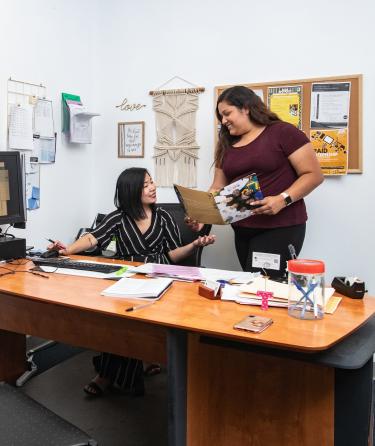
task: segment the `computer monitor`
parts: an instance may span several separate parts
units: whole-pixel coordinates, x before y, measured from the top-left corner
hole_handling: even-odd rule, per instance
[[[23,174],[23,159],[18,151],[0,151],[0,225],[7,224],[14,224],[26,222],[25,197],[25,184]]]

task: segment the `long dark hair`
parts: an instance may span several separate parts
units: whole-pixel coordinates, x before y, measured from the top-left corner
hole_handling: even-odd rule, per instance
[[[223,91],[218,98],[216,109],[216,116],[220,123],[222,121],[222,117],[219,112],[218,107],[219,104],[224,101],[230,105],[234,106],[241,110],[244,109],[249,109],[249,120],[255,124],[268,126],[280,120],[276,114],[270,111],[260,98],[250,89],[244,86],[234,86]],[[225,151],[239,140],[241,136],[232,136],[226,126],[221,125],[218,143],[216,149],[214,163],[216,167],[221,167]]]
[[[114,203],[117,209],[121,210],[135,220],[145,219],[146,217],[141,198],[144,185],[145,176],[146,174],[150,175],[146,168],[133,167],[125,170],[120,174],[117,181],[114,199]],[[155,207],[151,204],[151,208]]]

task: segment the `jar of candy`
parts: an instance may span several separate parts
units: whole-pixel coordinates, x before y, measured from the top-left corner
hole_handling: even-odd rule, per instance
[[[313,320],[318,319],[322,319],[324,315],[325,295],[324,275],[325,269],[324,261],[315,260],[295,259],[288,261],[288,315],[301,319],[308,319]]]

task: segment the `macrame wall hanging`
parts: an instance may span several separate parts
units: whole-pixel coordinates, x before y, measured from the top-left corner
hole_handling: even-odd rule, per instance
[[[175,76],[155,90],[149,92],[153,97],[153,107],[155,114],[157,136],[154,155],[155,165],[155,180],[159,187],[171,187],[174,183],[188,187],[197,187],[197,163],[199,146],[196,141],[196,131],[195,124],[198,105],[198,94],[204,91],[204,87],[198,87],[179,77]],[[189,84],[189,88],[163,89],[167,84],[176,79]]]

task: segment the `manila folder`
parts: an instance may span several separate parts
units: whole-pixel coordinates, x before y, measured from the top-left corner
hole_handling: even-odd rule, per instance
[[[225,223],[216,205],[213,195],[208,192],[191,189],[178,185],[174,185],[175,190],[178,197],[185,210],[185,213],[192,219],[205,224],[214,224],[223,225]]]

